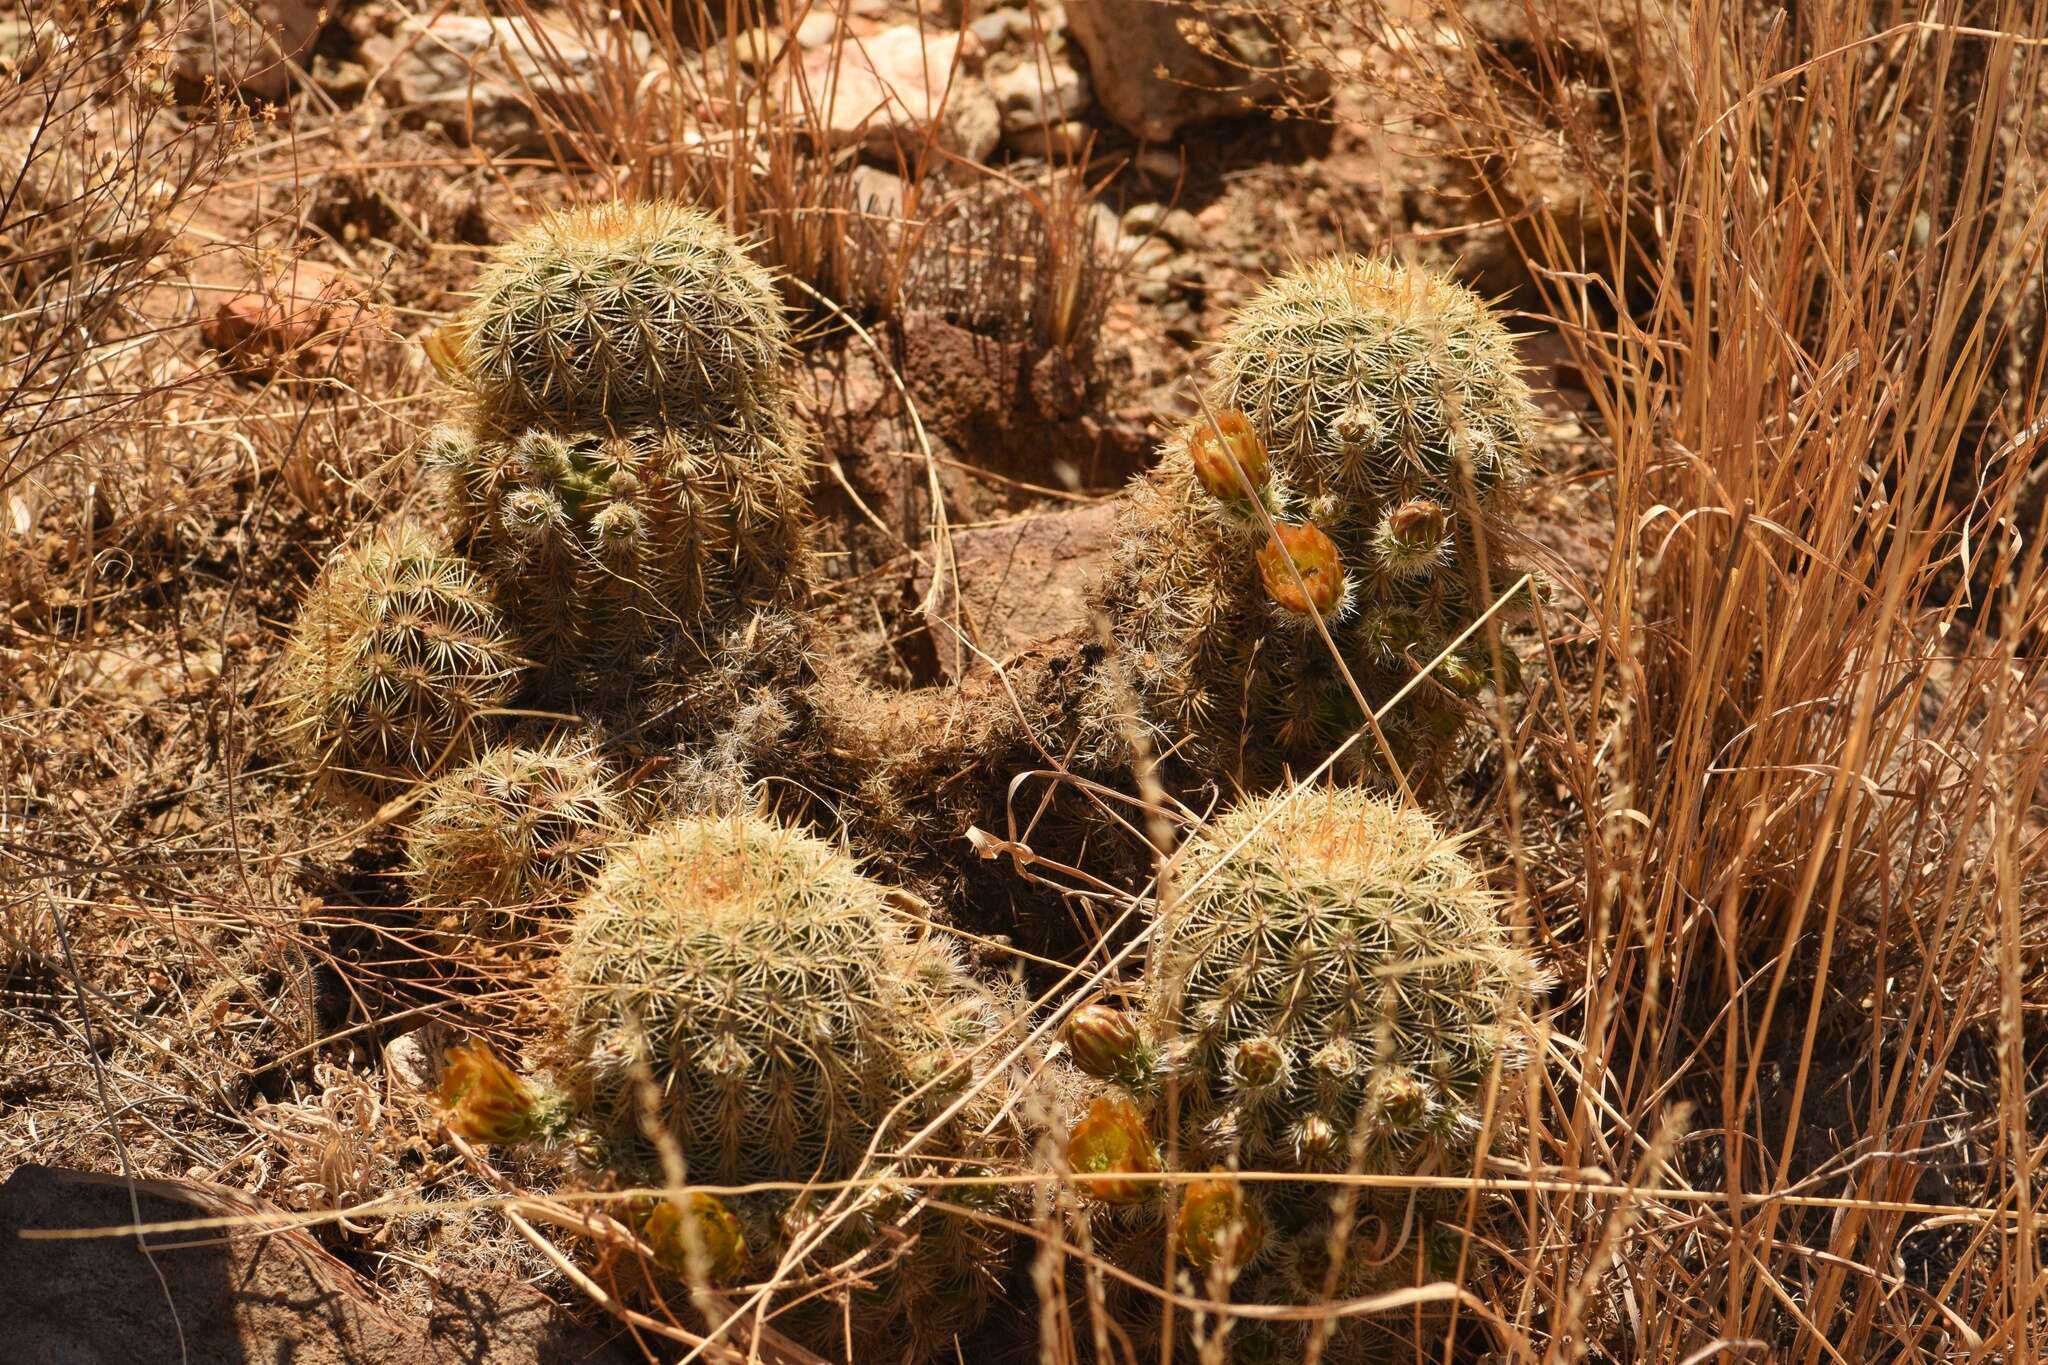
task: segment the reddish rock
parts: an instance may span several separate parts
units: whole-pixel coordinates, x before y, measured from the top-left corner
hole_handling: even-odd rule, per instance
[[[389,323],[385,314],[355,283],[334,271],[307,261],[296,261],[260,282],[257,288],[224,301],[202,327],[202,341],[219,352],[236,371],[258,378],[323,376],[336,373],[359,360],[362,347]]]
[[[1003,663],[1032,646],[1072,633],[1086,634],[1091,618],[1085,595],[1108,555],[1114,530],[1115,507],[1107,502],[1026,516],[1007,525],[956,532],[951,536],[952,572],[943,573],[939,591],[927,613],[928,628],[942,669],[956,680],[972,670],[978,662],[975,651],[962,647],[962,634],[981,652]],[[915,587],[921,601],[930,589],[930,573],[920,569]],[[953,591],[956,572],[960,592]]]

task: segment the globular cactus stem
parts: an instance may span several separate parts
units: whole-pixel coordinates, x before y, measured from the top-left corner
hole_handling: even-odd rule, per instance
[[[1366,723],[1362,708],[1403,700],[1377,723],[1403,765],[1440,758],[1471,714],[1470,697],[1489,682],[1508,689],[1520,676],[1504,659],[1497,676],[1484,632],[1454,645],[1515,574],[1506,564],[1512,495],[1525,476],[1535,416],[1512,337],[1472,291],[1429,271],[1346,255],[1279,276],[1231,320],[1212,363],[1200,413],[1170,443],[1157,469],[1134,488],[1122,513],[1112,572],[1096,593],[1121,651],[1101,705],[1109,720],[1161,730],[1182,764],[1233,765],[1232,778],[1256,784],[1299,762],[1314,762]],[[1419,671],[1441,668],[1446,687],[1412,686]],[[1135,693],[1141,713],[1123,716],[1120,688]],[[1360,764],[1380,761],[1377,745],[1359,747]]]
[[[482,908],[469,916],[473,927],[490,932],[511,927],[520,909],[546,906],[579,892],[602,865],[606,847],[627,833],[630,811],[602,757],[587,739],[562,734],[537,745],[499,746],[433,782],[405,836],[408,870],[416,900],[429,905]]]
[[[1178,1096],[1181,1138],[1202,1158],[1284,1170],[1331,1171],[1362,1160],[1366,1171],[1403,1173],[1428,1160],[1463,1160],[1479,1141],[1486,1086],[1515,1075],[1529,1055],[1527,1007],[1543,975],[1509,933],[1498,904],[1453,842],[1440,837],[1425,816],[1350,789],[1309,789],[1243,803],[1188,845],[1188,855],[1203,874],[1165,917],[1147,975],[1146,1029],[1161,1049],[1162,1092]]]
[[[513,699],[523,666],[485,583],[468,564],[418,527],[397,524],[341,552],[324,568],[306,598],[285,649],[278,682],[285,745],[312,769],[325,788],[359,801],[383,802],[468,752],[482,737],[482,716]]]
[[[501,422],[698,422],[708,408],[747,424],[756,409],[786,402],[784,368],[791,352],[787,319],[772,277],[716,219],[677,202],[651,201],[573,208],[552,215],[508,241],[480,280],[475,300],[459,321],[436,336],[439,362]]]

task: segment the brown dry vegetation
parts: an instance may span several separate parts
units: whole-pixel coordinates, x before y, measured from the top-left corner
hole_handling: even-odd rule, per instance
[[[1557,591],[1541,613],[1534,683],[1421,799],[1477,845],[1552,974],[1543,1062],[1498,1102],[1527,1129],[1526,1154],[1449,1182],[1503,1192],[1482,1269],[1416,1359],[2026,1361],[2048,1352],[2048,820],[2047,537],[2048,5],[2001,0],[1758,6],[1593,0],[1430,9],[1347,0],[1296,3],[1301,69],[1334,75],[1334,98],[1190,140],[1178,185],[1150,175],[1115,132],[1075,164],[961,165],[931,144],[903,156],[901,206],[867,203],[851,154],[819,156],[804,100],[764,110],[711,32],[663,7],[520,4],[603,55],[572,78],[543,43],[520,62],[518,136],[374,100],[344,70],[389,11],[343,5],[276,104],[243,101],[179,74],[181,15],[78,4],[0,23],[0,856],[0,1177],[28,1162],[230,1185],[302,1215],[318,1241],[401,1305],[426,1305],[454,1272],[511,1270],[652,1359],[814,1359],[749,1326],[748,1295],[672,1309],[593,1274],[573,1245],[629,1261],[635,1238],[529,1168],[448,1142],[393,1051],[482,1033],[515,1054],[546,1029],[533,991],[549,942],[461,952],[407,904],[390,818],[325,808],[274,745],[268,678],[303,585],[353,531],[426,505],[412,455],[436,408],[419,336],[458,307],[484,248],[548,205],[669,193],[712,207],[786,277],[818,427],[823,600],[848,677],[947,690],[955,633],[1001,641],[954,546],[967,532],[1108,501],[1191,399],[1197,346],[1269,271],[1340,245],[1450,262],[1508,300],[1544,397],[1544,467],[1524,515]],[[1201,817],[1144,786],[1104,797],[1034,749],[1001,668],[959,683],[976,715],[1001,712],[1009,823],[904,869],[934,921],[966,926],[981,969],[1029,987],[1007,1046],[1034,1044],[1142,951],[1147,839],[1174,843]],[[1087,1251],[1049,1193],[1000,1309],[962,1358],[1126,1359]],[[1139,298],[1090,207],[1179,194],[1208,228],[1185,280]],[[1098,800],[1133,836],[1028,851],[1047,792]],[[762,796],[833,834],[873,821],[855,773],[844,789]],[[222,304],[263,297],[239,349]],[[910,743],[923,723],[895,714],[861,726]]]

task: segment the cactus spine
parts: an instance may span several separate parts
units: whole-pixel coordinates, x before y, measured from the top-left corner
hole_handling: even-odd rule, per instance
[[[509,647],[503,620],[481,580],[467,564],[418,527],[401,524],[375,534],[333,558],[313,584],[286,645],[278,682],[285,745],[314,771],[325,788],[358,800],[383,801],[465,753],[479,740],[479,715],[511,700],[522,664]]]
[[[1234,318],[1211,365],[1203,412],[1170,443],[1158,471],[1134,488],[1121,519],[1114,567],[1100,594],[1123,652],[1116,681],[1136,693],[1146,714],[1212,766],[1319,756],[1364,723],[1356,701],[1315,625],[1321,618],[1367,705],[1381,706],[1437,658],[1514,577],[1504,568],[1500,521],[1524,475],[1534,413],[1510,336],[1477,296],[1441,275],[1360,257],[1332,257],[1276,279]],[[1402,761],[1430,756],[1461,730],[1470,698],[1493,673],[1483,634],[1458,647],[1383,723]],[[1481,578],[1478,539],[1487,535],[1488,574]]]

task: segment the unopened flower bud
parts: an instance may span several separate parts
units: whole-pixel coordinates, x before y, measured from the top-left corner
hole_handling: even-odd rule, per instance
[[[1239,1044],[1232,1061],[1232,1067],[1238,1081],[1246,1089],[1257,1091],[1273,1086],[1282,1079],[1285,1065],[1284,1055],[1276,1042],[1267,1038],[1251,1038]]]
[[[1189,447],[1194,470],[1205,491],[1227,506],[1244,506],[1257,499],[1270,484],[1271,474],[1266,448],[1242,412],[1228,408],[1211,419],[1206,415],[1196,420]]]
[[[1123,1012],[1099,1002],[1092,1002],[1075,1011],[1065,1024],[1064,1038],[1077,1066],[1088,1075],[1108,1079],[1127,1079],[1138,1066],[1144,1045],[1136,1027]]]
[[[1299,616],[1334,616],[1344,602],[1346,582],[1337,546],[1316,525],[1279,523],[1267,545],[1258,551],[1257,561],[1263,583],[1270,598],[1284,610]],[[1290,561],[1295,572],[1288,571]]]
[[[1379,1071],[1372,1079],[1369,1092],[1372,1108],[1381,1126],[1395,1132],[1412,1132],[1422,1124],[1429,1111],[1429,1091],[1414,1072],[1405,1067],[1391,1067]]]

